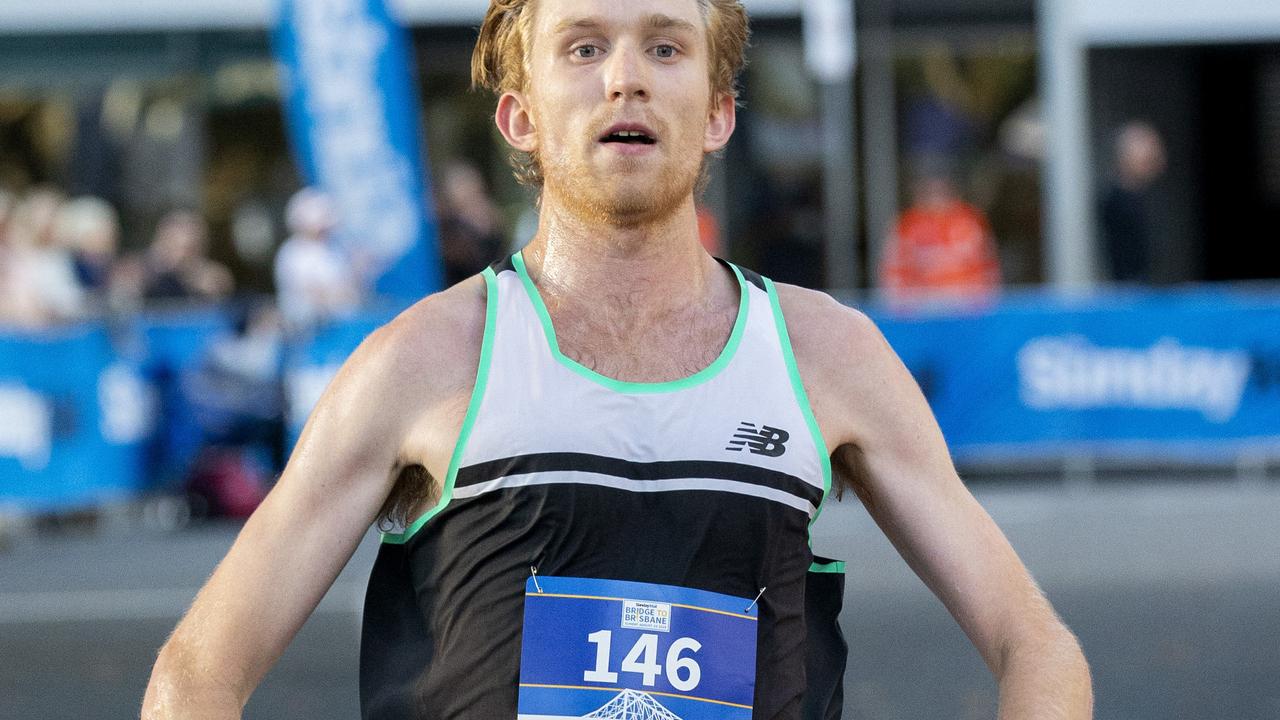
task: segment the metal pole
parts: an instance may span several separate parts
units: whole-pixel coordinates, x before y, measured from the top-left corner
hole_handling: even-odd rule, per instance
[[[806,65],[819,83],[823,140],[823,200],[824,212],[825,280],[828,290],[852,291],[858,286],[860,277],[858,257],[857,191],[855,179],[855,112],[853,84],[856,55],[853,0],[804,0],[802,7],[802,26],[805,48]]]
[[[860,278],[860,265],[858,255],[857,189],[855,175],[855,141],[853,84],[851,80],[821,84],[822,121],[824,142],[823,163],[823,196],[826,284],[829,289],[847,291],[858,288]]]
[[[1051,0],[1040,0],[1038,8],[1040,20],[1040,66],[1044,101],[1043,114],[1046,130],[1046,155],[1043,190],[1046,235],[1044,256],[1046,278],[1054,287],[1064,290],[1087,290],[1096,283],[1093,191],[1088,114],[1086,49],[1082,41],[1074,6]]]
[[[859,103],[861,108],[863,169],[862,180],[865,199],[865,220],[867,244],[867,285],[879,287],[878,266],[886,236],[892,227],[900,210],[898,201],[899,161],[897,146],[896,91],[893,58],[893,31],[888,13],[888,2],[882,1],[863,8],[875,11],[870,19],[864,13],[864,26],[860,33],[862,53],[862,73]]]

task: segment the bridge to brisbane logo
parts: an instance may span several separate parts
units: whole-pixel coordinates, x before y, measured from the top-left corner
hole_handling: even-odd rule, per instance
[[[667,709],[650,695],[646,693],[628,689],[623,691],[600,708],[588,714],[584,718],[606,718],[612,720],[681,720],[678,716]]]

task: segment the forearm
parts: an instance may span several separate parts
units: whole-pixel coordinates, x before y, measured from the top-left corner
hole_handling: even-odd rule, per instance
[[[997,677],[999,688],[999,720],[1090,720],[1093,716],[1093,699],[1089,667],[1076,639],[1066,628],[1062,628],[1034,642],[1027,642],[1007,652]]]

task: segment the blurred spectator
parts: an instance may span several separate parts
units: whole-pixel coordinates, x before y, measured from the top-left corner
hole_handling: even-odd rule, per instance
[[[980,85],[971,74],[966,74],[954,50],[939,44],[928,48],[920,58],[923,84],[922,92],[910,95],[905,102],[902,131],[905,152],[912,157],[955,157],[970,150],[979,132],[978,89]]]
[[[183,391],[195,409],[207,444],[268,448],[271,459],[278,459],[278,444],[283,432],[283,402],[281,380],[283,343],[281,318],[274,304],[268,300],[248,301],[237,309],[234,330],[210,341],[200,364],[183,381]]]
[[[237,203],[232,213],[230,227],[231,242],[241,266],[237,277],[242,281],[239,290],[266,293],[272,289],[272,269],[277,243],[276,226],[273,213],[267,203],[262,198],[254,197]]]
[[[903,132],[903,141],[906,152],[913,155],[942,154],[955,154],[968,150],[976,134],[974,122],[958,104],[936,94],[927,94],[911,100],[905,112]]]
[[[194,411],[202,433],[202,448],[188,476],[188,490],[210,514],[246,517],[264,497],[271,476],[283,463],[282,328],[279,314],[272,302],[251,300],[238,308],[234,332],[213,339],[199,364],[184,375],[181,389]]]
[[[76,277],[73,259],[69,248],[60,245],[54,227],[64,199],[61,193],[51,188],[38,188],[31,191],[14,205],[5,230],[6,250],[3,311],[6,322],[26,326],[40,326],[78,318],[85,312],[84,293]]]
[[[80,285],[91,297],[100,301],[106,295],[117,251],[119,238],[119,223],[117,214],[113,207],[103,200],[93,197],[81,197],[69,201],[60,208],[56,218],[54,230],[59,246],[69,249],[76,279]]]
[[[274,304],[268,300],[248,301],[237,309],[234,332],[217,338],[209,346],[204,365],[205,370],[215,376],[230,381],[239,388],[249,388],[239,392],[229,391],[216,393],[215,402],[237,406],[239,414],[248,417],[270,420],[279,420],[282,413],[279,385],[282,357],[282,324],[280,314]],[[217,437],[225,437],[226,433],[218,433]]]
[[[925,161],[912,187],[912,204],[900,216],[886,244],[880,267],[881,284],[889,299],[895,301],[971,301],[989,298],[999,291],[1000,270],[994,241],[988,221],[979,209],[963,201],[948,168],[942,163]]]
[[[456,160],[445,167],[440,189],[438,215],[441,252],[444,262],[446,284],[450,286],[482,270],[503,252],[504,242],[499,213],[485,186],[482,175],[474,165]]]
[[[277,252],[274,270],[278,302],[287,329],[291,332],[305,330],[333,318],[349,315],[357,309],[360,301],[360,276],[349,261],[331,242],[331,234],[337,223],[337,217],[331,200],[325,193],[312,188],[303,188],[291,198],[286,208],[286,223],[291,234]]]
[[[1151,220],[1149,187],[1164,173],[1166,165],[1164,144],[1158,131],[1147,122],[1132,121],[1123,126],[1117,134],[1114,149],[1115,170],[1110,183],[1102,195],[1100,217],[1103,241],[1113,281],[1147,283],[1151,276],[1150,256],[1153,230]]]
[[[204,219],[197,213],[187,210],[176,210],[168,213],[159,222],[147,254],[147,276],[144,293],[147,300],[163,300],[186,299],[215,300],[224,298],[230,294],[234,287],[232,275],[226,267],[207,257],[208,230]]]

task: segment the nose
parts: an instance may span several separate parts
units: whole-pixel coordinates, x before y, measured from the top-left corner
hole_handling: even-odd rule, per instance
[[[606,91],[609,100],[648,99],[650,91],[648,70],[643,54],[639,49],[624,45],[619,45],[606,61],[605,75]]]

